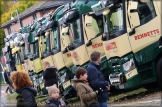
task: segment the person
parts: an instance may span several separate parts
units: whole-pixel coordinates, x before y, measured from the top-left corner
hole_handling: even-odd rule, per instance
[[[47,90],[49,95],[49,98],[45,101],[46,105],[44,106],[49,107],[66,107],[66,106],[65,102],[61,99],[59,99],[60,95],[59,97],[59,90],[56,85],[55,83],[53,86],[46,87]]]
[[[9,77],[10,77],[10,72],[9,72],[7,67],[4,67],[4,72],[5,70],[4,75],[5,82],[8,84],[6,91],[7,95],[8,94],[8,90],[11,88],[13,88],[12,85],[11,81]],[[10,92],[12,92],[11,90]]]
[[[87,73],[86,69],[79,67],[75,72],[75,74],[76,78],[72,79],[74,89],[75,88],[77,92],[77,94],[78,94],[81,101],[81,107],[99,107],[99,105],[97,99],[97,95],[98,91],[96,90],[97,91],[93,91],[93,89],[88,85],[87,80]],[[94,105],[96,106],[91,106]]]
[[[91,53],[90,57],[91,61],[86,69],[87,69],[88,77],[88,79],[87,79],[89,83],[93,90],[102,90],[100,94],[97,94],[97,98],[99,103],[101,107],[108,107],[107,103],[108,97],[108,90],[110,90],[110,87],[108,81],[104,80],[104,77],[100,69],[100,65],[99,64],[101,60],[101,53],[100,53],[96,51],[95,51]]]
[[[16,97],[17,103],[17,105],[15,106],[20,107],[37,107],[37,103],[36,102],[35,97],[37,94],[36,88],[35,90],[32,86],[32,82],[30,80],[28,73],[24,71],[13,71],[11,74],[10,78],[12,82],[12,84],[16,92],[17,94],[18,92],[18,96]]]
[[[54,67],[50,67],[50,66],[49,62],[45,61],[43,64],[44,67],[43,78],[45,81],[44,85],[45,87],[49,86],[53,86],[51,85],[56,84],[57,88],[58,87],[57,74],[56,73],[57,69]]]

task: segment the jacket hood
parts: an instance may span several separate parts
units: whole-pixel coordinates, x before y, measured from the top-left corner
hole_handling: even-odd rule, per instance
[[[72,78],[73,86],[76,90],[76,87],[79,82],[80,83],[85,83],[87,81],[83,80],[80,80],[76,78],[74,78],[73,80]]]
[[[37,93],[36,89],[30,86],[29,86],[16,90],[17,93],[20,93],[24,90],[30,90],[33,94],[35,97],[37,94]]]

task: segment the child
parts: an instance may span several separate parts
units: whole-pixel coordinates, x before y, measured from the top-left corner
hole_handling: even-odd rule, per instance
[[[98,105],[97,97],[98,91],[93,91],[91,87],[88,85],[87,80],[87,75],[88,77],[86,69],[79,67],[75,72],[75,74],[76,78],[72,79],[73,83],[73,86],[76,90],[80,98],[81,102],[81,107],[100,107],[99,103]]]
[[[59,90],[56,86],[55,83],[53,86],[47,87],[46,88],[48,92],[50,98],[47,99],[45,103],[46,103],[46,107],[66,107],[66,106],[65,102],[61,99],[59,101]]]

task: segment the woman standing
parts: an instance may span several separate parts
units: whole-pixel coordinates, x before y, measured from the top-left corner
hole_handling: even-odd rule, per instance
[[[73,84],[74,82],[73,86],[76,90],[78,95],[79,95],[81,102],[81,107],[100,107],[99,103],[97,101],[97,97],[96,97],[98,93],[98,91],[93,91],[92,89],[88,84],[86,78],[87,80],[87,73],[86,69],[82,68],[78,68],[75,72],[75,74],[76,78],[71,80],[73,81]]]
[[[22,71],[15,71],[11,73],[11,77],[10,78],[13,84],[13,86],[15,90],[18,94],[17,99],[16,97],[17,101],[17,107],[37,107],[37,104],[35,100],[35,97],[37,94],[36,88],[35,90],[32,86],[32,82],[30,80],[29,76],[26,72]]]
[[[49,86],[47,87],[52,86],[53,86],[55,83],[58,88],[57,74],[56,73],[57,69],[54,67],[50,66],[49,62],[45,61],[43,64],[44,68],[43,77],[45,81],[45,85],[44,83],[45,87]]]

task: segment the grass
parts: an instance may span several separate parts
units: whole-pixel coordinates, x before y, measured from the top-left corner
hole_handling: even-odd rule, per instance
[[[147,91],[147,89],[143,88],[138,88],[138,89],[131,91],[123,93],[114,94],[110,93],[109,98],[109,103],[113,103],[117,101],[117,100],[124,99],[124,98],[136,95],[143,93]],[[50,96],[47,95],[45,96],[37,96],[36,99],[37,104],[40,105],[44,104],[46,99]],[[71,99],[71,100],[72,101],[68,100],[66,101],[70,102],[72,102],[70,101],[74,102],[69,104],[75,105],[79,103],[79,99],[76,97],[72,98]],[[8,100],[15,100],[17,95],[16,93],[12,93],[12,94],[7,95]]]
[[[0,86],[5,86],[9,84],[4,83],[0,83]]]
[[[16,98],[18,94],[16,93],[11,93],[13,94],[8,94],[7,97],[8,100],[16,100]]]
[[[45,96],[40,96],[42,97],[38,96],[36,98],[36,102],[39,103],[45,102],[46,99],[50,97],[47,95]]]
[[[138,89],[131,91],[123,93],[122,93],[115,95],[111,95],[110,93],[109,102],[109,103],[113,103],[118,100],[123,99],[127,97],[133,96],[136,95],[143,93],[147,91],[147,89],[143,88],[138,88]]]

